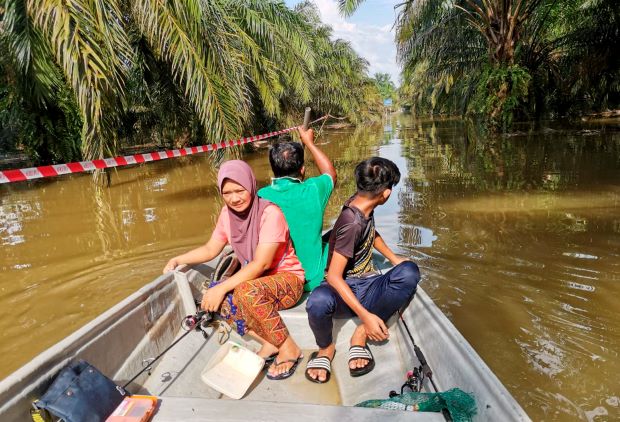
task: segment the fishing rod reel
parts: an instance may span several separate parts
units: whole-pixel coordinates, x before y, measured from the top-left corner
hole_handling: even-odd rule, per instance
[[[206,330],[214,321],[212,313],[203,310],[199,310],[193,315],[187,315],[183,320],[181,325],[184,330],[189,331],[195,330],[200,331],[205,339],[210,338]]]
[[[421,391],[423,382],[425,378],[422,365],[418,367],[414,367],[414,369],[407,372],[406,377],[406,381],[401,387],[400,394],[393,390],[388,393],[390,398],[396,397],[403,394],[406,388],[410,389],[411,392],[416,392],[416,393]]]

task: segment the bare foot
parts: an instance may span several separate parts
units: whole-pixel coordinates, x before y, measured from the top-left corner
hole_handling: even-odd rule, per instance
[[[324,369],[308,369],[307,371],[308,375],[313,379],[318,380],[322,382],[325,382],[327,378],[327,371]],[[326,348],[319,349],[319,351],[316,357],[326,357],[332,361],[334,357],[335,353],[335,344],[333,343]]]
[[[296,359],[300,357],[302,353],[301,350],[290,336],[289,336],[280,347],[277,355],[273,363],[268,370],[269,375],[276,376],[289,371],[294,364]]]
[[[350,343],[351,346],[357,346],[366,347],[367,337],[364,326],[362,323],[356,329],[351,338]],[[369,362],[369,360],[359,358],[361,359],[350,360],[349,365],[350,369],[362,368],[366,366]]]

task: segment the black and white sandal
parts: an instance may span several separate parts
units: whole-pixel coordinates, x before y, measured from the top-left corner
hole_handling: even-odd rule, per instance
[[[355,345],[357,346],[351,346],[349,350],[349,365],[352,360],[363,359],[369,361],[364,367],[360,368],[349,368],[351,377],[358,377],[366,374],[370,372],[374,369],[375,365],[375,360],[367,344],[364,347]]]
[[[331,360],[327,357],[322,356],[317,358],[318,352],[316,351],[311,354],[311,355],[306,368],[305,375],[307,379],[315,383],[320,383],[318,384],[326,383],[330,380],[331,372]],[[308,372],[311,369],[322,369],[326,371],[326,379],[323,381],[311,377]]]

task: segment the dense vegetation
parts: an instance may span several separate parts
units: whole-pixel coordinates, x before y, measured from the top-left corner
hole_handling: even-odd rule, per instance
[[[402,101],[407,101],[416,113],[444,113],[481,116],[495,129],[508,128],[514,119],[549,117],[603,110],[620,106],[620,56],[617,49],[620,44],[620,8],[616,0],[408,0],[398,6],[398,16],[396,21],[398,57],[403,68]],[[338,0],[343,14],[352,14],[363,0]]]
[[[375,73],[373,78],[378,89],[382,99],[390,99],[395,100],[397,90],[395,85],[391,79],[390,75],[387,73]]]
[[[299,120],[306,106],[311,106],[317,114],[328,113],[347,116],[354,124],[372,120],[381,108],[381,98],[373,80],[367,76],[367,64],[344,40],[331,40],[331,28],[322,24],[315,6],[308,1],[291,10],[280,0],[76,0],[69,2],[53,0],[0,0],[0,151],[24,150],[39,164],[100,157],[118,153],[121,147],[147,143],[164,146],[207,143],[232,138]]]

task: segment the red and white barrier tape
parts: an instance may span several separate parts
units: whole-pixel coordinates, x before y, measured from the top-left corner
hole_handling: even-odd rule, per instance
[[[36,167],[0,171],[0,184],[57,176],[72,173],[77,173],[107,168],[117,167],[183,156],[212,151],[245,144],[269,138],[295,130],[296,126],[286,129],[254,136],[194,147],[188,147],[180,149],[160,151],[156,152],[102,159]]]

